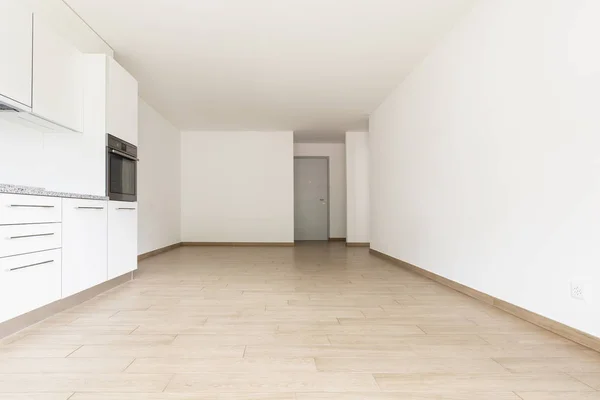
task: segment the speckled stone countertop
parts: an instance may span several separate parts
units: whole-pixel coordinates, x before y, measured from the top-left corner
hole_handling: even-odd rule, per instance
[[[27,195],[46,196],[50,197],[73,198],[78,199],[101,200],[108,200],[108,197],[104,196],[74,193],[49,191],[43,188],[35,187],[22,186],[7,184],[0,184],[0,193],[13,194]]]

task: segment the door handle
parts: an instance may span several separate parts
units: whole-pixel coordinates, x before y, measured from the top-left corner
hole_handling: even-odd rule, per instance
[[[139,159],[137,158],[122,152],[118,151],[119,150],[110,149],[110,152],[133,161],[139,161]]]
[[[10,207],[17,208],[17,207],[26,208],[53,208],[56,206],[52,205],[38,205],[20,204],[12,204],[8,206]]]
[[[26,235],[14,236],[7,238],[10,239],[19,239],[24,238],[41,237],[48,236],[52,236],[56,233],[44,233],[40,234],[36,234]]]
[[[49,261],[45,261],[31,264],[23,266],[11,268],[5,270],[6,272],[10,272],[14,271],[42,265],[52,263],[55,261],[53,260],[47,260]]]
[[[74,207],[77,209],[81,209],[98,210],[102,210],[105,208],[103,207],[98,207],[84,206],[80,206],[78,207]]]

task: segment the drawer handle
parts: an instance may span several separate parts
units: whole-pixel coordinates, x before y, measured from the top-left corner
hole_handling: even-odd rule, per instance
[[[74,208],[78,209],[85,209],[96,210],[100,210],[104,209],[104,207],[100,207],[84,206],[81,206],[77,207]]]
[[[120,207],[115,209],[119,210],[136,210],[136,208],[130,207]]]
[[[27,265],[18,267],[10,268],[5,271],[8,272],[28,268],[41,265],[52,263],[55,261],[53,260],[49,260],[47,261],[41,262]]]
[[[14,236],[7,238],[10,239],[16,239],[27,238],[38,237],[51,236],[55,234],[53,231],[52,233],[48,233],[38,234],[26,235]]]
[[[14,207],[29,208],[55,208],[55,206],[53,205],[32,205],[16,204],[12,204],[8,206],[10,207]]]

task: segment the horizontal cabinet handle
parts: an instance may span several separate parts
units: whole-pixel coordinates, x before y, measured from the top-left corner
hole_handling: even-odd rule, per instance
[[[10,239],[16,239],[27,238],[38,237],[51,236],[55,234],[56,233],[45,233],[41,234],[36,234],[26,235],[14,236],[7,238]]]
[[[85,206],[82,206],[78,207],[74,207],[77,209],[84,209],[97,210],[101,210],[105,208],[103,207],[99,207]]]
[[[18,267],[10,268],[5,271],[7,272],[15,271],[17,270],[24,269],[36,266],[52,263],[55,261],[53,260],[49,260],[47,261],[41,262],[27,265]]]
[[[136,210],[136,208],[130,207],[120,207],[115,209],[119,210]]]
[[[55,206],[53,205],[32,205],[16,204],[12,204],[8,206],[10,207],[14,207],[29,208],[55,208]]]
[[[110,150],[111,153],[116,154],[122,157],[129,159],[133,161],[139,161],[139,159],[133,156],[126,153],[121,152],[117,150],[111,149]]]

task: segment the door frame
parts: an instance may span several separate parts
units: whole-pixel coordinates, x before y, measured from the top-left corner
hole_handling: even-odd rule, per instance
[[[327,168],[326,174],[327,182],[327,237],[328,241],[331,238],[330,233],[330,205],[331,201],[330,196],[330,156],[294,156],[294,173],[295,171],[295,159],[325,159]],[[295,212],[295,181],[294,183],[294,214]],[[294,174],[294,182],[295,180],[295,172]]]

